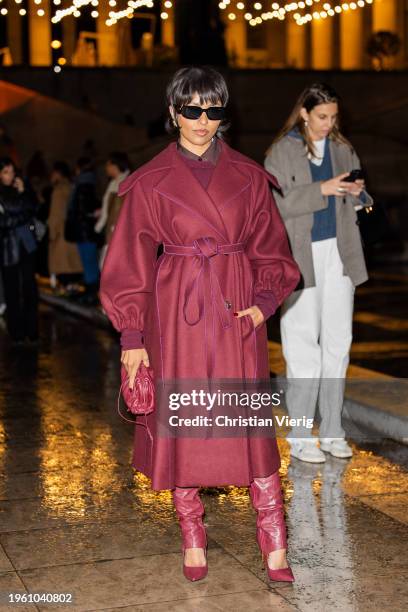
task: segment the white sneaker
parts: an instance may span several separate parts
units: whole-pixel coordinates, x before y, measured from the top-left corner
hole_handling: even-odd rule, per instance
[[[288,438],[288,442],[290,443],[290,455],[302,461],[313,463],[322,463],[326,461],[326,458],[324,454],[318,447],[316,438],[306,438],[300,439],[292,438]]]
[[[320,449],[331,454],[333,456],[339,458],[348,458],[352,457],[353,453],[352,449],[349,445],[345,439],[339,438],[324,438],[320,440]]]
[[[6,310],[6,304],[4,303],[0,303],[0,316],[3,316]]]

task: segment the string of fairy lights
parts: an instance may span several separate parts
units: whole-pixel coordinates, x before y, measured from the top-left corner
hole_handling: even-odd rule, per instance
[[[45,10],[49,4],[40,0],[34,0],[34,4],[38,7],[34,9],[39,17],[51,16],[51,22],[55,24],[60,22],[65,18],[71,16],[75,18],[81,17],[81,9],[85,7],[92,7],[91,17],[98,19],[99,15],[100,0],[73,0],[71,4],[64,8],[59,8],[63,0],[52,0],[50,10]],[[102,5],[106,4],[111,8],[105,21],[108,26],[115,25],[120,19],[127,18],[132,18],[137,10],[143,8],[154,8],[155,4],[155,0],[128,0],[124,9],[118,10],[118,5],[122,6],[126,3],[119,0],[101,0]],[[165,20],[169,18],[169,12],[173,7],[173,1],[167,0],[163,4],[164,9],[160,15],[161,19]],[[6,16],[10,10],[5,6],[0,7],[0,15]],[[23,7],[19,9],[19,14],[23,16],[27,15],[27,10]],[[13,3],[20,6],[24,0],[9,0],[9,3]],[[5,4],[5,0],[0,0],[0,5]]]
[[[231,22],[240,18],[242,13],[245,20],[252,26],[257,26],[269,20],[277,19],[283,21],[289,16],[300,26],[305,25],[314,20],[324,20],[349,11],[354,11],[369,5],[373,4],[374,0],[358,0],[350,2],[326,2],[322,0],[303,0],[281,4],[277,2],[248,2],[228,0],[221,0],[218,4],[221,11],[228,11],[227,17]],[[159,0],[130,0],[126,2],[118,0],[73,0],[71,5],[61,9],[62,0],[52,0],[50,10],[48,10],[48,4],[42,0],[34,0],[37,17],[51,17],[51,23],[59,23],[65,18],[71,16],[77,18],[81,16],[81,8],[91,7],[91,16],[96,19],[99,17],[99,9],[100,3],[109,5],[110,10],[105,20],[106,26],[113,26],[122,19],[127,18],[132,19],[136,11],[142,8],[152,9]],[[175,3],[170,0],[161,3],[162,10],[159,17],[163,20],[168,19]],[[5,0],[0,0],[0,15],[6,16],[10,10],[5,6]],[[8,0],[10,4],[22,5],[23,0]],[[27,9],[21,7],[18,13],[22,16],[27,15]]]
[[[290,15],[299,26],[304,25],[313,20],[323,20],[348,11],[353,11],[368,5],[372,4],[374,0],[360,0],[341,3],[325,2],[321,0],[301,0],[298,2],[290,2],[282,5],[277,2],[268,3],[254,2],[250,3],[241,1],[233,2],[230,0],[221,0],[218,5],[221,10],[228,11],[228,19],[234,21],[238,18],[239,14],[243,13],[244,19],[248,21],[251,26],[257,26],[269,20],[276,19],[283,21]],[[265,10],[269,7],[270,10]]]

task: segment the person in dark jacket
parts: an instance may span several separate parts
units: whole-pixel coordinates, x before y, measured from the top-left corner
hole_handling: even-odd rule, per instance
[[[12,158],[0,158],[0,257],[3,277],[5,300],[7,308],[7,328],[14,341],[21,342],[26,338],[32,341],[36,341],[38,337],[38,295],[35,274],[35,255],[37,248],[37,243],[34,233],[33,217],[35,210],[35,202],[30,196],[21,178],[16,176],[16,168]]]
[[[84,271],[85,294],[81,297],[81,301],[88,304],[94,304],[98,302],[97,294],[99,283],[99,270],[97,244],[98,238],[94,230],[95,220],[95,212],[100,207],[96,193],[96,176],[90,159],[86,157],[80,157],[76,166],[76,176],[68,207],[65,229],[65,240],[77,243]]]

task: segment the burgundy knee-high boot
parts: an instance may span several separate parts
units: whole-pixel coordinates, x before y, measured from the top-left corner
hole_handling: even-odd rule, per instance
[[[180,524],[182,536],[183,570],[184,575],[188,580],[195,581],[205,578],[208,572],[208,565],[195,567],[186,566],[184,563],[184,551],[188,548],[203,548],[206,556],[207,546],[207,541],[205,529],[202,519],[204,512],[204,507],[200,498],[198,488],[184,488],[176,487],[173,491],[173,500]]]
[[[273,551],[287,548],[286,527],[283,508],[283,502],[279,472],[278,471],[265,478],[255,478],[250,485],[249,489],[251,499],[253,506],[257,512],[257,540],[262,554],[269,578],[274,581],[294,582],[294,577],[290,567],[274,570],[269,568],[268,563],[268,554]]]

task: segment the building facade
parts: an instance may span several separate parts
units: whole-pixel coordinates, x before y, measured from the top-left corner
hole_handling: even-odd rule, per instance
[[[239,68],[282,68],[328,70],[333,69],[351,70],[366,69],[403,69],[408,67],[407,33],[408,29],[408,0],[360,0],[345,2],[310,0],[289,3],[222,0],[72,0],[0,0],[0,30],[3,65],[50,66],[59,71],[66,66],[158,66],[178,62],[180,39],[197,36],[197,32],[189,29],[189,16],[197,15],[198,10],[205,10],[200,24],[224,40],[228,65]]]

